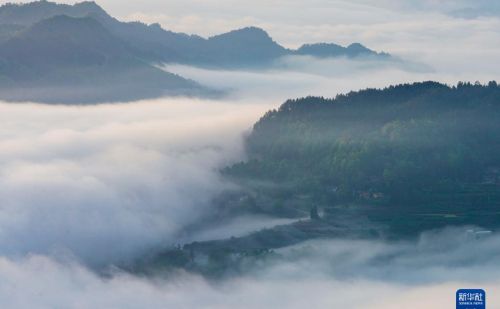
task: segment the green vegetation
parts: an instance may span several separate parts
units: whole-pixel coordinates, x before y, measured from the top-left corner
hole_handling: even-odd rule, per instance
[[[333,208],[342,205],[369,205],[368,210],[387,209],[407,212],[449,213],[448,218],[473,211],[495,211],[500,205],[500,88],[495,81],[486,85],[461,83],[453,87],[434,82],[425,82],[393,86],[383,89],[371,89],[339,95],[333,99],[310,97],[287,101],[277,110],[270,111],[256,123],[252,132],[246,141],[249,159],[224,170],[225,175],[240,183],[253,199],[255,207],[267,212],[275,213],[280,211],[306,213],[313,207]]]
[[[495,81],[485,85],[465,83],[452,87],[433,82],[392,86],[381,90],[369,89],[338,96],[333,99],[310,97],[287,101],[277,110],[270,111],[256,123],[246,142],[249,159],[222,170],[226,177],[240,184],[240,189],[223,194],[213,202],[220,206],[217,216],[231,215],[231,211],[262,212],[277,216],[308,216],[310,220],[302,219],[293,223],[255,232],[241,237],[193,243],[166,249],[143,260],[132,267],[133,271],[147,274],[175,271],[180,268],[214,278],[218,278],[247,271],[262,262],[280,262],[280,257],[275,249],[293,245],[311,239],[331,238],[392,239],[398,240],[417,237],[424,231],[450,226],[476,225],[488,229],[497,229],[500,221],[500,88]]]

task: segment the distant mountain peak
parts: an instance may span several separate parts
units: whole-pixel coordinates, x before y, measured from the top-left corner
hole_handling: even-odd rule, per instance
[[[363,45],[359,43],[353,43],[348,46],[347,47],[348,50],[356,51],[357,52],[361,52],[372,53],[374,52]]]
[[[252,26],[248,26],[250,27],[246,27],[230,31],[226,33],[214,36],[208,39],[232,38],[253,39],[251,40],[259,39],[263,41],[273,41],[269,34],[264,30],[260,28]]]
[[[141,59],[133,49],[119,37],[115,36],[109,29],[92,15],[77,17],[62,14],[43,19],[25,28],[12,37],[0,43],[0,75],[5,77],[5,82],[0,84],[0,99],[11,101],[28,101],[66,103],[94,103],[114,101],[127,101],[160,96],[167,94],[193,94],[206,90],[194,82],[161,70]],[[94,6],[90,3],[85,5]]]
[[[254,27],[246,27],[215,36],[209,38],[206,43],[206,50],[211,57],[211,61],[214,60],[220,63],[227,63],[238,66],[252,64],[252,65],[268,63],[273,60],[285,55],[288,51],[272,39],[267,32],[260,28]]]
[[[94,1],[84,1],[82,2],[76,3],[72,6],[76,8],[84,9],[88,10],[90,12],[97,12],[101,13],[106,11]]]
[[[0,45],[0,57],[12,63],[25,63],[27,67],[35,68],[43,68],[43,70],[51,70],[63,65],[90,65],[103,63],[109,60],[131,58],[123,43],[112,35],[102,24],[90,17],[72,17],[64,15],[57,15],[34,24],[11,39]]]
[[[365,48],[366,50],[366,47],[360,43],[355,42],[355,43],[350,44],[347,48]]]
[[[90,1],[79,2],[73,5],[64,4],[43,0],[21,4],[14,4],[8,3],[0,6],[0,24],[17,24],[27,26],[34,24],[43,19],[50,18],[57,15],[66,15],[74,17],[82,17],[90,15],[109,16],[96,2]]]
[[[75,3],[74,6],[77,6],[90,7],[102,9],[95,1],[83,1],[81,2]]]
[[[269,36],[267,32],[261,28],[254,26],[249,26],[234,30],[234,32],[247,33],[252,33],[262,35]]]

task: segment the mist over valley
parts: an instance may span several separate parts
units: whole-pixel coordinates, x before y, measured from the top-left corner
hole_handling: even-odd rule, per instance
[[[499,22],[494,3],[481,5],[456,2],[415,4],[411,1],[332,1],[257,3],[195,2],[118,2],[107,0],[101,2],[0,2],[0,254],[0,308],[453,308],[455,292],[463,288],[481,288],[487,292],[488,309],[500,306],[499,258],[500,172],[500,87],[498,81]]]

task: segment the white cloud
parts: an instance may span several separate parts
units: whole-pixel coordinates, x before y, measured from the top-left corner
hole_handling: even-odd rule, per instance
[[[33,253],[49,254],[53,251],[67,250],[88,263],[108,263],[130,258],[141,251],[158,245],[175,243],[175,237],[186,225],[191,224],[210,211],[210,198],[227,186],[218,176],[217,169],[242,156],[242,134],[265,109],[265,105],[255,106],[207,101],[174,100],[165,99],[149,102],[82,107],[48,106],[28,104],[0,104],[0,120],[3,124],[0,135],[0,254],[12,256]]]
[[[339,94],[366,88],[382,88],[392,84],[407,83],[432,80],[453,85],[460,81],[479,81],[485,83],[496,78],[500,65],[493,61],[495,53],[486,52],[476,57],[485,63],[477,64],[470,62],[460,62],[459,58],[442,54],[428,62],[428,58],[422,57],[416,57],[414,62],[410,61],[398,62],[384,62],[369,60],[351,60],[343,58],[329,59],[319,59],[301,56],[293,56],[282,59],[273,67],[263,71],[212,70],[181,65],[166,65],[166,70],[189,78],[209,87],[229,91],[229,99],[244,98],[261,98],[264,102],[271,100],[277,104],[291,98],[302,97],[311,95],[318,96],[333,97]]]
[[[211,282],[197,276],[181,273],[168,280],[143,278],[115,271],[111,276],[100,277],[70,260],[57,261],[43,256],[31,256],[16,260],[0,258],[0,305],[4,308],[198,308],[414,308],[449,308],[454,306],[456,290],[460,288],[481,288],[486,290],[488,307],[495,308],[500,304],[499,271],[495,262],[498,257],[498,235],[484,240],[468,242],[462,240],[456,235],[464,235],[458,230],[437,233],[430,236],[430,242],[424,238],[417,243],[389,243],[374,241],[339,240],[315,241],[280,251],[283,258],[280,263],[264,265],[256,272],[216,282]],[[433,274],[424,280],[411,281],[417,277],[424,277],[420,274]],[[447,259],[461,262],[458,264],[446,263]],[[474,250],[475,256],[467,253]]]

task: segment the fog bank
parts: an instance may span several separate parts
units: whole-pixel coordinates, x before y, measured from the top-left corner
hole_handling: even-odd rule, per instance
[[[122,105],[116,104],[83,107],[51,106],[32,104],[0,104],[0,206],[0,255],[13,257],[32,253],[41,254],[68,254],[91,264],[112,263],[129,259],[147,249],[175,243],[177,234],[186,226],[193,223],[211,212],[210,199],[229,185],[220,179],[217,169],[243,157],[242,135],[266,108],[262,105],[248,105],[184,99],[163,99]]]
[[[345,240],[316,241],[281,250],[278,264],[272,261],[260,265],[260,269],[243,276],[214,283],[197,276],[181,273],[167,282],[160,279],[150,280],[116,272],[109,278],[100,277],[71,261],[57,261],[41,256],[30,256],[16,261],[0,258],[0,306],[10,308],[49,308],[60,307],[85,308],[302,308],[449,308],[454,306],[455,291],[459,288],[484,288],[487,292],[488,306],[495,309],[500,302],[500,291],[499,270],[493,262],[499,258],[498,246],[500,239],[496,236],[481,240],[465,241],[458,235],[464,235],[464,230],[445,230],[428,235],[424,235],[417,243],[392,243]],[[483,263],[486,256],[491,262]],[[421,276],[424,280],[411,280]],[[473,253],[463,255],[467,250]]]

